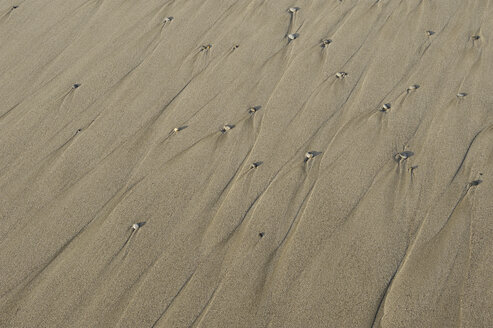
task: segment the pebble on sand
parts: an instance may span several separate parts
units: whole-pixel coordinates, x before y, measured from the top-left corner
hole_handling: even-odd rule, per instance
[[[140,227],[141,226],[137,223],[135,223],[132,225],[132,229],[135,231],[139,229]]]
[[[72,88],[75,89],[79,88],[81,85],[82,84],[77,83],[75,84],[73,84]]]
[[[342,79],[346,77],[348,74],[345,72],[338,72],[337,71],[336,76],[338,79]]]
[[[415,84],[410,86],[409,86],[406,91],[408,92],[406,93],[408,93],[415,90],[419,88],[419,85]]]
[[[413,156],[414,153],[410,151],[404,151],[397,153],[395,156],[395,158],[397,161],[406,160],[410,157]]]
[[[332,40],[330,39],[323,39],[321,42],[321,47],[323,48],[327,47],[331,42],[332,44]]]
[[[250,165],[250,169],[254,169],[258,167],[260,164],[260,162],[255,162]]]
[[[382,112],[386,112],[391,109],[391,104],[389,103],[387,103],[383,105],[381,109]]]
[[[311,151],[307,152],[305,154],[305,161],[307,161],[311,159],[315,156],[315,153]]]
[[[299,34],[295,33],[290,33],[292,34],[288,34],[288,36],[287,36],[289,40],[293,40],[297,38],[298,38]]]
[[[212,44],[207,44],[209,45],[203,45],[200,47],[200,51],[203,51],[208,50],[212,48]]]
[[[250,107],[248,110],[248,113],[253,114],[258,110],[257,108],[259,107],[252,106],[254,107]]]
[[[223,132],[223,134],[232,129],[234,127],[231,125],[228,124],[224,125],[220,130],[222,134]]]

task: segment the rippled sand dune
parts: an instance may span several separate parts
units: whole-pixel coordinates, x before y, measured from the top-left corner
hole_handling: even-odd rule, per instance
[[[493,3],[488,0],[297,0],[145,0],[0,0],[0,327],[405,327],[493,327]]]

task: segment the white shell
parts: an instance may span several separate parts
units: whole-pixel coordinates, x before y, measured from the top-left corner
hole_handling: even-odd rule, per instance
[[[391,108],[391,104],[387,103],[383,105],[381,111],[387,111]]]
[[[296,7],[291,7],[287,10],[291,13],[294,13],[298,11],[300,9]]]
[[[226,133],[227,131],[231,130],[232,126],[227,124],[223,126],[220,130],[222,133]]]
[[[288,39],[293,40],[297,38],[298,36],[299,35],[295,33],[291,33],[293,34],[289,34],[288,37],[287,35]]]
[[[252,163],[250,166],[251,169],[254,169],[258,167],[258,164],[256,163]]]
[[[408,158],[409,157],[407,152],[402,152],[398,154],[400,158],[404,160]]]
[[[256,112],[258,110],[254,107],[250,107],[248,110],[249,113],[252,114]]]
[[[139,225],[138,223],[134,223],[132,226],[132,228],[134,231],[138,230],[140,226]]]
[[[436,33],[430,30],[426,31],[426,34],[429,36],[434,35],[432,34]]]
[[[181,130],[177,127],[176,126],[173,130],[174,133],[176,133],[180,131]]]
[[[342,79],[347,76],[347,73],[345,72],[337,72],[336,75],[337,78]]]
[[[468,95],[465,93],[458,93],[457,96],[458,98],[462,98]]]
[[[315,155],[311,152],[307,152],[305,155],[305,157],[307,160],[313,158],[314,156]]]
[[[164,23],[171,22],[173,19],[173,17],[167,17],[164,19]]]

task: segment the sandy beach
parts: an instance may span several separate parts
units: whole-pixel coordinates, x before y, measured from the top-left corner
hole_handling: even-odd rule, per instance
[[[31,0],[0,0],[0,327],[122,327],[295,328],[493,327],[493,42],[493,2],[489,0],[275,0]]]

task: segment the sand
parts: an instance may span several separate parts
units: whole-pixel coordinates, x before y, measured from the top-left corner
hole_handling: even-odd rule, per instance
[[[0,0],[0,327],[493,327],[493,19],[493,4],[487,0],[370,0],[235,1],[231,0],[75,0],[25,1]]]

